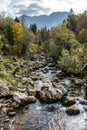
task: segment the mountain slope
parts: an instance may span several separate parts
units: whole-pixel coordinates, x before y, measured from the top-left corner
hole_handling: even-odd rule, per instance
[[[63,20],[67,19],[68,13],[69,12],[55,12],[49,15],[45,15],[35,16],[32,17],[24,15],[20,16],[19,20],[20,18],[20,21],[24,20],[28,28],[30,25],[31,24],[32,24],[36,23],[38,28],[40,29],[46,26],[49,30],[50,28],[59,24],[63,22]]]

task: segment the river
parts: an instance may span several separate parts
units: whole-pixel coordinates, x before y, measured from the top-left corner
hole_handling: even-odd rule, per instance
[[[6,117],[3,113],[3,117],[0,119],[1,123],[0,127],[1,126],[0,130],[37,130],[87,130],[87,114],[84,110],[81,104],[80,105],[77,100],[77,103],[77,104],[80,110],[81,111],[79,115],[75,116],[68,116],[65,111],[66,108],[61,104],[61,102],[52,103],[48,104],[44,103],[37,99],[38,100],[34,103],[28,105],[24,107],[21,107],[18,111],[17,109],[17,113],[15,117],[9,118],[7,115]],[[35,75],[42,77],[34,82],[34,86],[36,89],[40,89],[43,85],[48,84],[52,84],[51,82],[53,78],[57,77],[61,75],[62,71],[55,66],[52,66],[53,62],[51,59],[48,64],[44,67],[42,67],[34,71]],[[79,94],[81,94],[81,90],[71,88],[70,86],[71,82],[69,79],[66,78],[59,81],[63,83],[66,85],[66,89],[68,86],[68,95],[72,96],[76,96],[77,98],[77,92],[79,98],[84,98]],[[36,62],[40,63],[41,62],[48,59],[43,58],[45,57],[43,55],[40,60],[39,58]],[[51,60],[51,64],[50,62]]]

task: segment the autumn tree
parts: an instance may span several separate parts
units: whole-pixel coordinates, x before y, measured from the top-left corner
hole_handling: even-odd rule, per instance
[[[19,23],[15,22],[13,25],[14,38],[14,42],[16,43],[20,42],[23,38],[23,28],[21,23]]]

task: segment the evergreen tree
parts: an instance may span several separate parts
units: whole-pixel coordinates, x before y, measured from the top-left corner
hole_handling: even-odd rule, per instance
[[[20,21],[17,17],[13,20],[16,22],[20,22]]]
[[[69,14],[68,17],[67,22],[68,20],[67,28],[72,31],[75,32],[77,31],[77,26],[76,17],[74,13],[73,9],[71,9]]]
[[[14,35],[13,28],[11,24],[8,24],[6,30],[6,36],[10,45],[13,46],[14,42]]]
[[[36,24],[32,24],[31,23],[30,28],[35,35],[37,31],[37,25]]]

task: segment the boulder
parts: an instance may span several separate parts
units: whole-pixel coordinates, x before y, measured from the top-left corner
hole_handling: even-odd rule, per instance
[[[62,99],[62,98],[67,92],[67,91],[64,87],[63,85],[60,85],[56,87],[50,86],[51,87],[47,86],[44,86],[42,87],[40,93],[39,91],[39,96],[42,101],[45,102],[49,103],[53,102],[57,102],[58,100]]]
[[[0,97],[9,97],[10,95],[9,88],[4,82],[0,80]]]
[[[13,100],[20,105],[25,105],[29,103],[35,102],[36,100],[37,99],[33,96],[28,96],[28,94],[17,91],[15,92],[14,92],[13,96]]]
[[[68,107],[75,104],[76,101],[75,100],[73,97],[68,97],[64,100],[63,105],[67,107]]]
[[[67,108],[66,113],[71,116],[73,115],[77,115],[80,114],[80,109],[79,111],[78,107],[74,106],[70,106],[72,107]]]
[[[72,81],[73,81],[75,85],[80,86],[84,84],[84,80],[77,78],[73,78]]]

